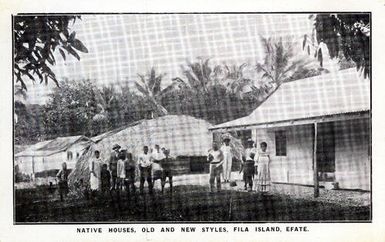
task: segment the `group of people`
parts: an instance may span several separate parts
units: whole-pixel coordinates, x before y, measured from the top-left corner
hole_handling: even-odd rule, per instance
[[[153,184],[157,179],[161,179],[162,192],[163,193],[167,177],[169,179],[170,189],[172,192],[172,176],[170,166],[169,151],[165,148],[160,149],[160,145],[155,145],[154,150],[150,152],[149,146],[143,146],[143,152],[137,156],[137,160],[134,159],[132,154],[122,149],[120,145],[116,144],[112,148],[112,152],[108,161],[108,164],[103,162],[100,156],[100,152],[95,150],[93,158],[90,163],[90,185],[91,191],[101,191],[103,195],[107,191],[115,190],[119,192],[125,188],[129,196],[131,192],[134,193],[136,189],[135,184],[137,170],[139,170],[140,184],[139,190],[142,195],[143,193],[146,180],[148,184],[149,193],[153,194]]]
[[[253,191],[253,183],[256,191],[265,192],[269,191],[270,183],[270,157],[267,151],[267,142],[261,142],[258,149],[255,145],[253,139],[247,139],[247,146],[241,161],[241,168],[240,172],[243,172],[244,190]],[[233,156],[230,144],[231,139],[228,137],[223,138],[223,145],[219,148],[217,143],[214,143],[212,148],[209,152],[207,159],[210,164],[210,177],[209,181],[210,185],[210,192],[214,191],[215,180],[216,182],[217,191],[221,191],[221,176],[223,176],[224,182],[230,182],[231,178],[231,172]]]
[[[136,191],[135,182],[137,174],[139,172],[140,184],[139,190],[142,195],[143,193],[146,180],[148,184],[149,193],[153,195],[153,185],[157,178],[161,180],[162,193],[164,190],[167,178],[168,178],[171,193],[173,185],[172,180],[171,160],[169,156],[170,151],[165,148],[160,148],[160,145],[155,145],[154,150],[150,150],[148,146],[143,146],[143,152],[139,154],[137,160],[133,158],[132,154],[127,152],[127,150],[121,149],[121,145],[115,144],[112,148],[110,158],[105,163],[101,158],[99,150],[95,150],[89,165],[90,177],[90,185],[91,193],[101,192],[102,195],[109,193],[114,190],[120,193],[124,188],[129,196]],[[65,161],[56,176],[58,180],[60,198],[62,201],[69,191],[68,186],[68,176],[70,172]],[[83,183],[82,178],[79,182]]]
[[[170,191],[172,192],[172,168],[169,156],[170,151],[155,144],[154,150],[150,150],[148,146],[144,146],[142,152],[138,155],[136,161],[131,154],[122,149],[120,145],[116,144],[112,148],[112,152],[107,164],[101,159],[99,150],[95,150],[89,167],[90,173],[90,187],[92,192],[101,191],[102,194],[115,190],[119,192],[125,189],[128,196],[136,191],[135,182],[136,176],[139,170],[140,185],[139,189],[141,194],[143,194],[145,181],[147,181],[149,193],[153,195],[153,189],[154,183],[157,179],[161,179],[161,188],[163,193],[167,177],[170,185]],[[270,157],[267,151],[267,143],[263,142],[259,144],[259,150],[255,145],[253,139],[248,139],[246,148],[241,161],[241,170],[238,172],[243,172],[244,190],[253,191],[253,184],[256,191],[267,192],[270,186]],[[233,156],[230,137],[223,138],[223,144],[220,148],[215,142],[207,157],[209,164],[210,176],[209,180],[210,188],[210,192],[213,192],[216,184],[217,191],[221,191],[221,176],[226,184],[231,181],[231,176]],[[59,181],[59,190],[61,201],[68,191],[68,185],[67,181],[69,172],[64,162],[62,168],[58,173],[57,177]]]

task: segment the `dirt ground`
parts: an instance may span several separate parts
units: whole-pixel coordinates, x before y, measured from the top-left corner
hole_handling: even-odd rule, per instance
[[[141,196],[137,193],[129,198],[122,194],[119,200],[117,194],[113,194],[112,200],[109,196],[103,198],[99,197],[89,200],[80,197],[72,196],[61,202],[56,191],[50,191],[45,187],[39,187],[32,189],[17,189],[15,193],[16,205],[15,211],[16,215],[16,222],[123,222],[158,221],[193,221],[197,222],[222,221],[253,221],[257,222],[270,221],[274,222],[291,221],[368,221],[370,217],[370,204],[368,200],[369,193],[334,191],[327,191],[321,189],[321,198],[312,198],[312,189],[308,187],[280,185],[276,184],[268,195],[243,191],[243,184],[238,181],[238,186],[231,188],[226,183],[222,192],[209,193],[207,184],[206,176],[192,176],[197,181],[191,182],[191,177],[176,177],[172,194],[167,188],[163,195],[159,190],[159,183],[156,187],[155,195],[146,194]],[[194,183],[198,185],[190,185],[186,183]]]

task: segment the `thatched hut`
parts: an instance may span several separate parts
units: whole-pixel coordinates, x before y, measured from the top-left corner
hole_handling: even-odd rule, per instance
[[[82,178],[86,182],[89,176],[89,162],[93,156],[93,150],[100,150],[102,160],[107,163],[111,153],[112,147],[115,143],[119,144],[122,148],[133,154],[134,158],[142,152],[143,146],[147,145],[152,148],[157,144],[170,150],[170,155],[175,161],[175,173],[182,174],[192,172],[203,172],[204,170],[207,151],[211,148],[213,139],[212,135],[209,131],[211,124],[204,120],[184,115],[168,115],[154,119],[142,120],[116,130],[110,131],[93,138],[94,143],[82,154],[69,178],[71,183]]]

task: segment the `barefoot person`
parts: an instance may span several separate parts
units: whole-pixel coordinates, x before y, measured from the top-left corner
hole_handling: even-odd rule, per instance
[[[243,177],[245,184],[244,188],[246,189],[244,190],[252,191],[253,184],[254,166],[254,160],[256,152],[256,150],[254,147],[254,142],[251,138],[247,140],[247,147],[245,151],[245,157],[243,157],[243,161],[242,165],[243,169]]]
[[[127,156],[125,164],[125,176],[126,174],[125,183],[127,197],[131,197],[130,196],[135,194],[136,189],[135,184],[136,163],[134,159],[133,158],[131,153],[127,153]]]
[[[126,161],[127,163],[126,156],[126,150],[121,150],[118,156],[117,169],[117,189],[119,192],[123,189],[124,181],[126,177],[125,166]]]
[[[112,148],[113,150],[110,157],[109,165],[109,169],[111,174],[112,180],[112,189],[116,189],[117,185],[117,163],[119,159],[118,156],[119,155],[121,146],[117,144],[115,144]]]
[[[210,192],[214,192],[214,183],[216,179],[217,190],[219,192],[221,189],[221,179],[220,177],[223,170],[222,163],[223,165],[223,154],[216,143],[214,143],[213,146],[212,150],[210,151],[208,156],[207,159],[210,163],[210,177],[209,181],[210,185]]]
[[[225,137],[223,140],[224,144],[222,145],[221,150],[223,154],[224,159],[223,164],[223,174],[224,182],[230,182],[231,177],[232,159],[233,158],[231,150],[230,141],[230,137]]]
[[[138,160],[139,167],[140,173],[140,193],[143,194],[144,185],[145,181],[147,181],[149,189],[149,193],[152,194],[153,192],[153,186],[151,172],[151,168],[152,164],[151,155],[149,152],[148,146],[144,146],[143,149],[143,153],[139,155]]]
[[[163,170],[162,166],[161,166],[164,159],[165,159],[165,155],[164,154],[161,150],[158,144],[157,145],[156,143],[155,148],[151,153],[152,161],[153,161],[152,168],[152,172],[153,184],[155,184],[155,181],[158,179],[162,179]]]
[[[68,192],[68,181],[69,169],[68,171],[66,162],[64,162],[62,163],[62,167],[59,171],[56,176],[58,180],[60,199],[62,201],[63,201]]]
[[[260,142],[260,150],[257,155],[256,160],[259,169],[256,182],[257,182],[257,191],[266,192],[268,192],[270,187],[270,158],[269,153],[265,150],[267,150],[267,144],[266,142],[262,142],[261,144]]]
[[[100,179],[102,162],[100,156],[100,152],[97,150],[95,150],[94,153],[94,158],[91,160],[90,165],[90,184],[91,192],[94,193],[98,190],[100,190]]]
[[[163,160],[161,165],[162,165],[163,170],[161,182],[162,189],[162,193],[164,192],[165,182],[166,184],[166,179],[168,178],[170,189],[171,194],[172,192],[173,184],[172,180],[173,176],[172,171],[172,161],[170,157],[170,150],[167,149],[163,147],[162,150],[163,153],[165,157]]]
[[[111,197],[110,191],[111,183],[111,177],[110,172],[107,168],[107,164],[103,164],[101,168],[101,192],[103,196],[107,193],[109,193]]]

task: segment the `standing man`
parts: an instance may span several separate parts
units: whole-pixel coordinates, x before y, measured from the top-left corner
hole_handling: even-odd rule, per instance
[[[149,189],[149,193],[152,194],[153,192],[153,185],[152,181],[151,170],[152,162],[151,155],[149,152],[148,146],[144,146],[143,149],[143,153],[138,156],[138,161],[140,173],[140,193],[143,194],[144,184],[145,181],[147,181]]]
[[[135,194],[136,189],[135,185],[135,181],[136,163],[134,159],[133,158],[131,153],[127,153],[127,161],[125,165],[125,172],[126,176],[125,183],[127,195],[128,198],[130,195],[130,189],[133,195],[134,194]]]
[[[252,191],[253,184],[254,168],[254,158],[256,154],[256,150],[254,147],[254,142],[250,137],[247,141],[247,147],[245,151],[245,157],[243,157],[243,164],[242,162],[243,170],[243,177],[245,184],[245,190]]]
[[[153,160],[152,169],[152,174],[153,182],[155,185],[155,181],[158,179],[162,179],[163,168],[162,167],[162,163],[165,158],[165,157],[164,153],[160,150],[160,148],[158,144],[155,145],[155,150],[152,151],[152,162]]]
[[[210,163],[210,177],[209,181],[210,185],[210,192],[212,193],[214,189],[214,183],[216,179],[217,191],[218,193],[221,189],[221,181],[220,177],[223,170],[223,154],[216,143],[213,144],[213,148],[209,153],[207,159]]]
[[[166,179],[168,178],[170,189],[171,194],[172,192],[173,185],[172,178],[173,174],[172,173],[172,161],[170,157],[170,151],[163,147],[162,150],[163,153],[165,157],[162,162],[162,168],[163,170],[161,182],[162,189],[162,193],[164,192],[165,182],[166,184]]]
[[[112,181],[112,189],[116,189],[117,185],[117,164],[119,159],[119,155],[121,146],[117,144],[114,144],[112,148],[113,150],[111,154],[109,164],[109,168],[111,173]]]
[[[224,182],[230,182],[231,177],[232,159],[233,158],[230,145],[230,137],[225,137],[223,140],[224,144],[222,145],[221,150],[223,154],[224,159],[223,164],[223,174]]]
[[[59,171],[56,176],[58,180],[60,199],[62,201],[63,201],[63,197],[67,195],[69,191],[68,186],[68,176],[70,172],[69,171],[67,168],[67,166],[66,162],[63,162],[62,165],[62,169],[60,170]]]

